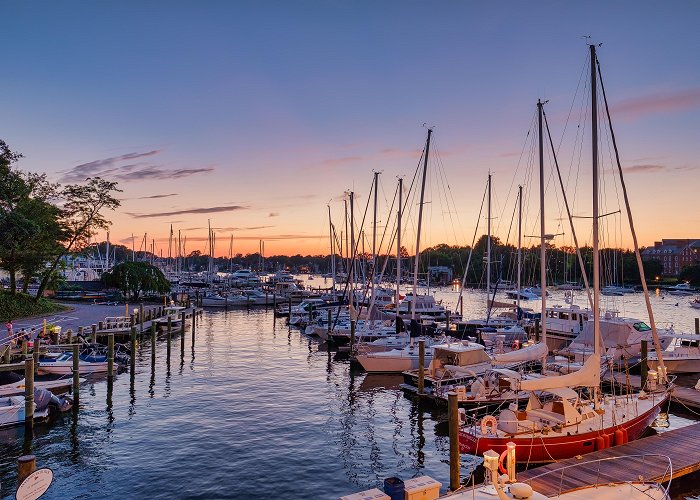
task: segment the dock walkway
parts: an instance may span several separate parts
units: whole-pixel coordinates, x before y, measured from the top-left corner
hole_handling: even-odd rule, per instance
[[[610,448],[586,454],[581,459],[571,458],[518,473],[518,482],[528,482],[536,491],[547,496],[555,495],[562,491],[569,491],[583,487],[606,478],[613,482],[622,477],[640,477],[647,481],[660,481],[668,476],[667,464],[659,460],[649,460],[648,455],[660,455],[667,456],[671,459],[674,480],[685,475],[700,470],[700,449],[697,445],[700,439],[700,423]],[[577,467],[569,468],[564,475],[551,472],[577,463]],[[604,462],[594,462],[598,460],[623,456],[630,456],[622,460],[612,460]],[[589,467],[585,462],[591,462]]]

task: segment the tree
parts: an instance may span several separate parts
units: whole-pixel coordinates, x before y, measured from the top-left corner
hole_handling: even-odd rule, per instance
[[[136,301],[142,292],[147,292],[166,293],[170,291],[170,284],[160,269],[145,262],[124,262],[113,267],[111,271],[103,274],[102,279],[106,286],[117,288],[127,297]]]
[[[45,175],[22,172],[12,167],[23,155],[11,151],[7,144],[0,140],[0,230],[3,240],[0,250],[0,264],[10,275],[10,293],[14,295],[16,288],[17,273],[21,272],[24,278],[24,291],[26,292],[30,279],[43,269],[45,263],[62,250],[60,243],[64,236],[59,221],[60,210],[51,201],[56,197],[58,185],[48,182]]]
[[[696,265],[692,266],[685,266],[681,271],[678,278],[682,281],[687,281],[694,285],[700,284],[700,265]],[[657,275],[661,275],[660,271]]]
[[[90,237],[94,235],[97,230],[107,229],[110,223],[101,212],[105,209],[113,210],[120,206],[120,201],[114,197],[112,193],[121,191],[115,182],[96,177],[86,179],[85,184],[68,185],[60,192],[64,202],[61,214],[61,224],[65,232],[65,236],[63,250],[54,259],[42,278],[37,295],[37,299],[42,295],[61,259],[65,255],[80,249],[86,245]]]

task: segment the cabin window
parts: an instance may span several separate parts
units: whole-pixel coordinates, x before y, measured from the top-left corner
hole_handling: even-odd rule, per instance
[[[648,331],[652,330],[651,329],[646,323],[642,322],[638,322],[633,324],[634,329],[641,332]]]
[[[560,312],[559,315],[559,319],[568,320],[568,314],[566,313]]]
[[[576,313],[572,313],[571,318],[572,320],[576,321],[578,319],[578,315]]]

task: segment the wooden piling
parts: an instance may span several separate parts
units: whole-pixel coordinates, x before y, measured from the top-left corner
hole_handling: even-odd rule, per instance
[[[194,349],[195,343],[196,323],[196,309],[192,308],[192,316],[191,320],[192,322],[191,327],[192,325],[192,346]]]
[[[108,374],[108,378],[112,379],[114,375],[114,334],[110,333],[108,336],[108,348],[107,352]]]
[[[350,327],[350,351],[352,351],[354,347],[355,341],[356,326],[356,322],[355,320],[351,320]]]
[[[540,338],[540,321],[539,319],[535,319],[534,325],[535,335],[535,341],[538,342],[539,342]]]
[[[151,322],[151,358],[152,366],[155,366],[156,354],[156,331],[155,322]]]
[[[102,330],[104,329],[104,322],[99,320],[97,329],[101,331]]]
[[[19,457],[17,461],[18,470],[17,483],[18,488],[24,480],[36,470],[36,457],[33,455],[24,455]]]
[[[130,332],[130,373],[133,381],[135,368],[136,348],[137,333],[137,329],[135,325],[132,325]]]
[[[73,342],[73,334],[72,329],[68,329],[66,337],[66,343],[68,344],[72,344]]]
[[[24,339],[23,338],[21,347],[22,351],[22,355],[24,359],[27,356],[28,352],[28,343],[26,339]]]
[[[328,337],[330,340],[330,336],[332,331],[332,313],[331,309],[327,309],[327,325]]]
[[[72,347],[73,375],[73,405],[76,409],[78,404],[79,398],[79,386],[80,382],[79,367],[79,345],[75,343]]]
[[[92,324],[91,327],[91,342],[96,343],[97,341],[97,337],[96,333],[97,329],[97,324]]]
[[[25,424],[32,424],[34,415],[34,362],[32,358],[26,358],[25,363]]]
[[[171,346],[172,324],[172,319],[170,315],[169,315],[167,319],[167,359],[168,363],[170,361],[171,353]]]
[[[456,392],[448,392],[449,436],[450,458],[450,490],[455,492],[460,486],[460,461],[459,438],[459,425],[458,402],[458,397]]]
[[[181,355],[184,356],[185,346],[185,324],[186,314],[183,310],[183,312],[181,312],[181,333]]]
[[[647,362],[648,354],[648,340],[641,340],[641,358],[640,362],[641,374],[641,386],[643,390],[646,386],[648,374],[648,366]]]
[[[78,336],[82,338],[84,338],[84,328],[83,326],[79,326],[78,329]]]
[[[8,364],[11,362],[11,356],[12,344],[8,343],[3,353],[3,363]]]
[[[39,361],[41,345],[40,339],[38,337],[34,339],[32,356],[33,358],[34,376],[36,377],[38,375]]]
[[[140,303],[139,306],[138,320],[140,325],[140,333],[143,334],[144,313],[144,308],[143,303]]]
[[[419,354],[418,377],[418,394],[423,395],[424,391],[425,359],[425,339],[419,339]]]
[[[700,318],[695,318],[695,333],[696,335],[700,335]]]

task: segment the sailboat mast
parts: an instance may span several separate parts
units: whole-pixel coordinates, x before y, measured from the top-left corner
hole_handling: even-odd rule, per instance
[[[110,234],[108,230],[107,234],[106,247],[106,254],[105,271],[109,271],[110,248]]]
[[[520,311],[521,289],[521,281],[522,259],[522,185],[519,186],[518,203],[518,239],[517,262],[517,305],[518,311]]]
[[[348,250],[350,259],[349,266],[350,280],[349,278],[351,298],[350,302],[352,306],[354,302],[355,288],[355,281],[356,277],[355,272],[355,249],[356,247],[354,231],[354,192],[351,191],[349,199],[350,209],[350,218],[349,222],[350,226],[350,242],[351,246]]]
[[[490,310],[490,297],[491,275],[491,174],[489,171],[488,178],[488,185],[487,208],[487,281],[486,287],[487,295],[487,310]]]
[[[546,251],[545,228],[545,212],[544,197],[545,193],[544,164],[543,135],[543,126],[542,122],[543,110],[543,103],[539,98],[537,103],[538,115],[538,130],[539,152],[539,166],[540,186],[539,190],[540,200],[540,276],[541,302],[541,338],[543,343],[546,344],[546,298],[547,294],[546,287]]]
[[[590,44],[591,80],[591,125],[593,184],[593,233],[592,237],[593,269],[593,308],[594,330],[594,357],[597,358],[600,354],[600,315],[599,294],[600,283],[599,268],[600,264],[599,259],[599,207],[598,203],[599,185],[598,156],[598,136],[597,95],[596,91],[597,75],[595,65],[596,56],[595,45]],[[599,387],[594,387],[594,405],[597,410],[599,406],[598,398]]]
[[[331,258],[331,264],[332,284],[332,288],[335,292],[335,281],[336,277],[335,266],[335,250],[333,232],[333,226],[332,221],[330,204],[328,205],[329,229],[330,246]]]
[[[428,160],[430,143],[432,133],[432,129],[429,128],[426,143],[424,158],[422,181],[419,207],[419,211],[417,227],[416,253],[415,258],[413,282],[413,299],[411,302],[411,320],[415,319],[415,310],[417,294],[417,288],[420,252],[420,242],[422,221],[422,217],[424,201],[424,195],[427,173]]]
[[[375,287],[376,265],[377,258],[376,257],[376,247],[377,225],[377,217],[378,195],[378,182],[379,172],[374,172],[374,203],[373,226],[372,255],[371,292],[371,299],[373,303],[375,299]]]
[[[396,288],[395,307],[397,318],[399,314],[400,291],[401,275],[401,239],[402,205],[403,178],[398,178],[398,198],[397,221],[397,252],[396,275]]]

